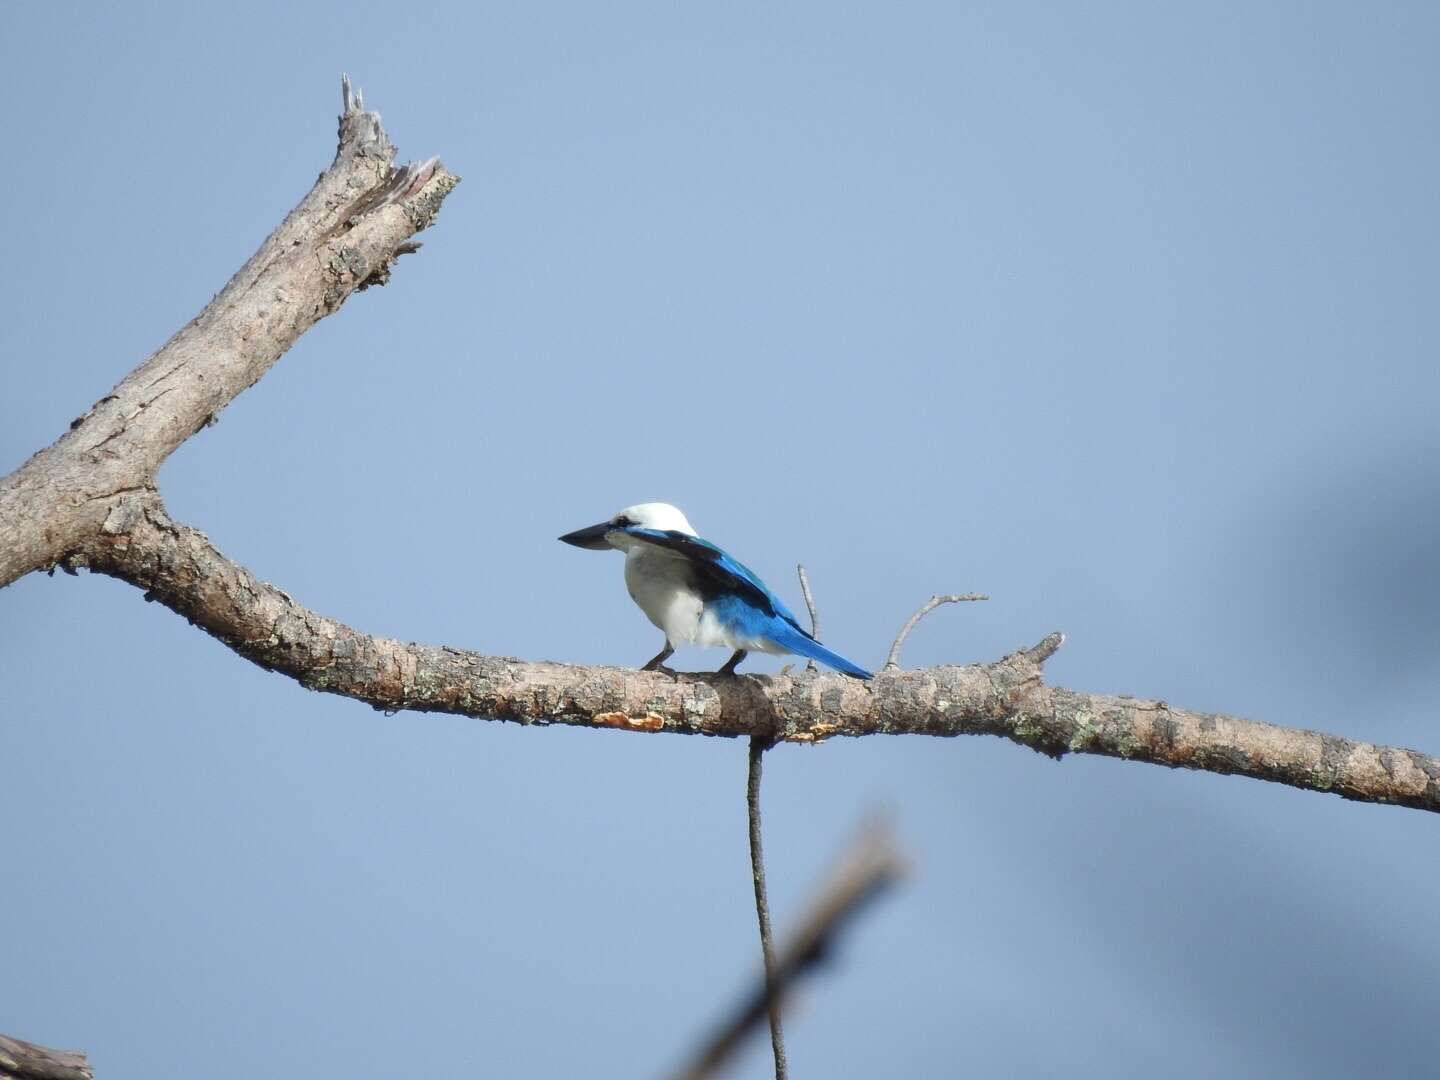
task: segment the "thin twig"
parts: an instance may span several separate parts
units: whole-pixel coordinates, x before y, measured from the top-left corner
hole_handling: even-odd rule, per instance
[[[713,1075],[774,1006],[782,1007],[786,996],[797,979],[830,957],[840,932],[867,904],[900,879],[905,865],[887,828],[874,823],[863,830],[780,953],[773,979],[765,980],[747,996],[694,1057],[693,1061],[675,1075],[684,1080],[696,1080]]]
[[[812,627],[811,634],[816,640],[820,639],[817,608],[814,603],[806,570],[802,564],[797,564],[797,571],[803,596],[809,615]],[[806,670],[813,672],[818,670],[814,658],[807,660]]]
[[[937,607],[948,603],[981,601],[990,599],[986,595],[971,593],[967,594],[935,595],[912,615],[902,628],[892,645],[884,668],[888,670],[897,668],[900,649],[907,637],[922,618]]]
[[[775,993],[776,965],[765,877],[759,800],[764,752],[773,745],[773,740],[763,736],[753,736],[749,742],[747,797],[749,828],[749,840],[755,901],[761,941],[768,1000],[768,1012],[776,1080],[786,1080],[788,1072],[779,1003]]]

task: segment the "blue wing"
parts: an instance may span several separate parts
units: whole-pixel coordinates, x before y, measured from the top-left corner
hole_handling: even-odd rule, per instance
[[[676,531],[629,526],[623,530],[634,537],[684,555],[690,563],[696,587],[707,604],[727,609],[726,616],[751,632],[768,638],[789,652],[820,661],[837,670],[862,679],[872,678],[871,673],[825,647],[800,625],[796,617],[756,574],[711,542]]]
[[[795,615],[774,595],[757,575],[716,545],[706,540],[675,531],[631,526],[624,529],[629,535],[677,552],[689,558],[696,575],[696,584],[705,600],[728,594],[738,595],[766,614],[777,616],[804,634]]]
[[[789,652],[824,663],[833,669],[856,678],[867,680],[873,677],[872,673],[829,649],[804,630],[777,619],[773,621],[767,636]]]

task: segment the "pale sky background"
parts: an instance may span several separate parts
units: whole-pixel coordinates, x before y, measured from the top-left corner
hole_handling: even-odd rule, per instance
[[[465,179],[390,285],[355,297],[166,465],[160,483],[173,514],[306,604],[374,633],[536,658],[638,665],[659,637],[623,594],[620,559],[562,547],[553,537],[643,499],[671,500],[798,607],[794,563],[810,567],[829,645],[876,666],[905,616],[934,591],[986,591],[990,603],[937,611],[910,639],[908,665],[987,660],[1064,629],[1051,680],[1440,752],[1440,450],[1436,251],[1440,249],[1440,9],[1431,4],[356,4],[0,6],[3,145],[0,472],[40,448],[204,305],[331,160],[341,70],[352,73],[407,158],[438,154]],[[90,1052],[101,1080],[291,1076],[649,1077],[670,1066],[753,979],[758,963],[745,842],[744,743],[513,726],[372,710],[259,671],[124,584],[31,576],[0,593],[0,814],[5,840],[0,1032]],[[1311,1077],[1428,1074],[1440,1056],[1440,823],[1432,816],[1240,780],[1098,759],[1051,761],[1000,740],[867,739],[777,750],[767,761],[765,806],[772,903],[783,928],[867,809],[892,811],[916,874],[858,925],[788,1021],[794,1077]],[[735,1076],[768,1076],[768,1048],[756,1040]],[[681,666],[717,666],[725,655],[688,651]]]

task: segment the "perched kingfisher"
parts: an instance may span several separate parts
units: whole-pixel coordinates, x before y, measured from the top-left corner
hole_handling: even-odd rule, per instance
[[[750,651],[798,655],[816,660],[838,671],[860,679],[871,679],[871,673],[820,644],[755,574],[716,545],[699,537],[679,508],[665,503],[645,503],[623,509],[609,520],[559,537],[565,543],[592,550],[616,549],[625,552],[625,582],[631,598],[666,637],[664,647],[643,669],[669,671],[664,665],[678,643],[727,646],[735,652],[718,672],[730,675]]]

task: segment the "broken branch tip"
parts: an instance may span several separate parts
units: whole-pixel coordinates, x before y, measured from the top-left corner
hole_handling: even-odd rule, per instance
[[[1065,642],[1066,638],[1063,633],[1057,632],[1048,635],[1034,646],[1025,651],[1025,656],[1037,665],[1042,665],[1055,654]]]

